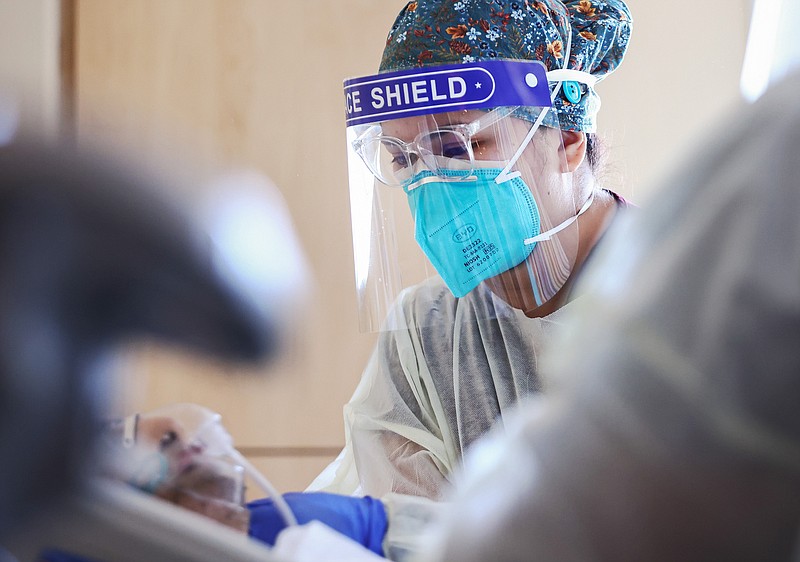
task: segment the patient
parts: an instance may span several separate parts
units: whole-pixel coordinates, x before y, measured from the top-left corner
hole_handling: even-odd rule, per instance
[[[175,404],[152,411],[109,422],[103,440],[107,461],[102,470],[104,476],[121,481],[161,499],[207,517],[264,543],[274,546],[278,534],[289,524],[277,503],[283,503],[299,524],[319,521],[375,554],[383,556],[382,542],[388,523],[383,505],[379,500],[368,497],[354,498],[323,493],[310,494],[292,493],[284,494],[276,502],[272,490],[264,489],[272,498],[258,499],[245,504],[245,473],[262,487],[272,487],[254,469],[233,447],[231,438],[220,422],[220,415],[196,404]],[[69,554],[50,550],[39,558],[44,562],[88,562]]]
[[[250,513],[244,505],[244,469],[233,460],[209,453],[207,444],[197,438],[197,427],[192,427],[204,409],[193,410],[194,405],[180,404],[144,414],[138,414],[110,424],[107,442],[110,452],[109,470],[111,475],[155,496],[208,517],[243,533],[248,531]]]
[[[199,424],[207,410],[193,404],[178,404],[147,413],[131,415],[123,420],[110,421],[104,430],[102,445],[105,449],[106,464],[101,470],[104,476],[125,482],[143,491],[174,504],[207,517],[242,533],[249,532],[250,512],[244,504],[244,489],[243,468],[230,460],[209,453],[207,444],[197,438]],[[41,562],[88,562],[83,559],[64,552],[49,550],[40,555]]]

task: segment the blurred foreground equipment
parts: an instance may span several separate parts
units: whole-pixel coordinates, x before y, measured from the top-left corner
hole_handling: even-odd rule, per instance
[[[83,154],[72,147],[22,139],[0,147],[0,463],[0,538],[7,545],[30,519],[62,503],[85,497],[95,453],[93,445],[113,388],[102,367],[116,346],[139,337],[153,338],[224,360],[255,362],[271,356],[278,328],[262,306],[236,287],[229,275],[216,270],[212,243],[164,195],[168,187],[109,158]],[[96,511],[99,518],[114,519],[112,508]]]

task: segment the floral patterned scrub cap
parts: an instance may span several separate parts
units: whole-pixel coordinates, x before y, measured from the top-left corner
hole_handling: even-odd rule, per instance
[[[388,35],[380,67],[381,72],[492,59],[527,60],[541,60],[548,71],[565,68],[587,72],[599,81],[615,70],[621,62],[628,47],[632,23],[629,9],[622,0],[554,0],[513,2],[506,0],[419,0],[409,2],[398,16]],[[600,99],[593,87],[579,83],[580,98],[570,102],[563,90],[554,98],[553,108],[558,116],[560,129],[590,132],[596,131],[596,115],[600,106]],[[567,40],[571,31],[569,61],[565,64]]]

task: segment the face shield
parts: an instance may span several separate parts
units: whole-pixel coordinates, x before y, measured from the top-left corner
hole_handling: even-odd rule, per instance
[[[153,494],[246,532],[249,515],[244,505],[246,476],[275,502],[287,525],[296,524],[296,519],[283,499],[265,477],[234,448],[232,439],[222,424],[219,414],[195,404],[182,403],[168,406],[143,414],[137,414],[127,417],[112,434],[111,450],[108,456],[111,474],[141,490]]]
[[[590,203],[577,200],[556,113],[551,110],[551,95],[544,65],[537,61],[486,61],[448,66],[430,67],[376,75],[345,81],[347,136],[355,273],[362,330],[403,329],[411,322],[388,312],[405,291],[430,292],[431,303],[437,301],[443,284],[455,299],[473,299],[481,293],[498,305],[481,307],[479,314],[492,315],[511,307],[528,313],[549,300],[564,286],[575,265],[578,245],[577,217]],[[414,325],[436,322],[435,314],[413,319]]]

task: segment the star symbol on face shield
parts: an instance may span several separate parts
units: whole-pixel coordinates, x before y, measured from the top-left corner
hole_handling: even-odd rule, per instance
[[[482,85],[482,83],[480,82],[476,82],[475,84],[475,88],[477,89],[481,89]]]

